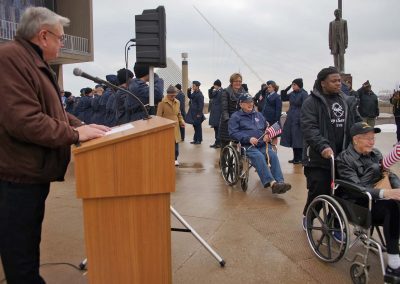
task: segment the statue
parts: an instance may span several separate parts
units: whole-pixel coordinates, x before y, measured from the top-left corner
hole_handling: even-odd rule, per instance
[[[345,50],[348,45],[348,38],[347,21],[342,19],[341,18],[341,10],[337,9],[334,12],[335,20],[331,21],[329,27],[329,47],[334,58],[334,63],[335,67],[340,71],[338,72],[344,73],[344,58]]]

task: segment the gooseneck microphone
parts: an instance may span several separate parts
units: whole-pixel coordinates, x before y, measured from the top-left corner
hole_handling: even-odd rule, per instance
[[[142,119],[147,119],[151,118],[149,115],[147,110],[145,106],[138,97],[126,89],[120,87],[112,84],[109,82],[105,80],[103,80],[97,77],[92,76],[84,72],[80,69],[78,68],[74,68],[72,73],[76,76],[79,76],[85,78],[94,82],[98,84],[103,84],[114,89],[115,90],[119,90],[130,95],[131,96],[137,101],[138,101],[142,109],[146,116]]]

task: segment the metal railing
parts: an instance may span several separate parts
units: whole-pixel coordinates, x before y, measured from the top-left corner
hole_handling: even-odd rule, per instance
[[[65,35],[64,46],[61,50],[66,53],[79,54],[87,55],[89,52],[89,39],[70,35]],[[8,21],[4,20],[0,20],[0,40],[12,40],[15,36],[18,25],[18,23]]]

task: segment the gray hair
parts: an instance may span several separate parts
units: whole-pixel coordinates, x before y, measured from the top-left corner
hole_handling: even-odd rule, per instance
[[[40,30],[44,25],[53,26],[60,24],[65,27],[69,25],[70,21],[68,18],[61,16],[46,8],[42,7],[30,7],[25,10],[20,19],[17,31],[16,30],[16,35],[26,40],[31,40]]]

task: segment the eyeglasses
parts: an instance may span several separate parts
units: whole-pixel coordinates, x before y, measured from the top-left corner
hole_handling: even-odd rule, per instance
[[[242,80],[235,80],[232,82],[237,83],[242,83]]]
[[[62,44],[65,40],[65,34],[59,35],[58,35],[53,32],[49,30],[46,30],[47,32],[51,34],[57,38],[58,38],[58,39]]]

